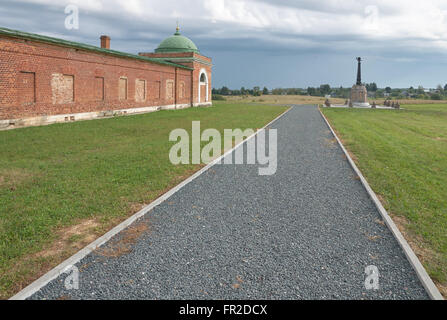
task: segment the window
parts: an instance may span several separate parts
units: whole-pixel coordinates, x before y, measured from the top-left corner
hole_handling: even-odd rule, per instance
[[[171,100],[174,99],[174,81],[172,80],[167,80],[166,83],[166,98],[167,100]]]
[[[127,100],[128,85],[127,78],[123,77],[122,76],[119,80],[119,100]]]
[[[100,101],[104,100],[105,95],[104,92],[104,78],[102,77],[95,77],[95,99],[96,101]]]
[[[58,104],[69,103],[74,102],[74,76],[70,75],[60,74],[57,73],[52,75],[51,85],[52,89],[52,98],[53,104]]]
[[[186,96],[185,84],[182,80],[179,85],[179,98],[185,98]]]
[[[142,102],[146,101],[146,81],[144,80],[138,79],[136,80],[135,89],[135,101],[138,102]]]
[[[20,105],[28,105],[34,103],[35,103],[35,73],[33,72],[20,72],[18,75],[19,100]]]

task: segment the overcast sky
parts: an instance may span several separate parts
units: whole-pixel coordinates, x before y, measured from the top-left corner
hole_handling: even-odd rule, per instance
[[[174,33],[177,19],[180,24],[182,34],[192,39],[203,54],[213,59],[213,87],[227,86],[231,88],[266,86],[270,88],[317,86],[326,82],[333,86],[351,86],[356,80],[356,56],[362,56],[364,60],[362,81],[375,82],[380,86],[404,87],[415,86],[434,87],[447,82],[447,0],[439,0],[256,0],[61,0],[0,0],[0,26],[72,40],[99,46],[99,35],[104,34],[111,36],[111,49],[134,53],[145,51],[153,51],[162,40]],[[79,9],[79,29],[65,29],[65,20],[67,15],[64,11],[67,4],[76,4]]]

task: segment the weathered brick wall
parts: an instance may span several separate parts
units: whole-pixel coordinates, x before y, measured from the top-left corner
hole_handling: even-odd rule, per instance
[[[123,109],[129,108],[178,104],[190,104],[196,102],[197,94],[191,81],[197,81],[196,71],[127,58],[120,57],[14,38],[0,37],[0,120],[50,115]],[[173,94],[167,94],[168,85],[169,81],[173,86]],[[208,75],[210,80],[211,72],[209,67]],[[211,82],[208,89],[211,93]]]

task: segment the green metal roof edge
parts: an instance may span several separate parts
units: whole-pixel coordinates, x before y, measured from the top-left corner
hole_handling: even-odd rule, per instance
[[[213,66],[212,62],[208,62],[208,61],[193,57],[152,57],[152,59],[161,60],[168,60],[170,61],[175,60],[193,62],[198,62],[206,65]]]
[[[198,49],[184,48],[157,48],[156,50],[155,48],[155,53],[176,53],[191,52],[195,53],[200,54],[200,52]]]
[[[0,35],[19,38],[23,38],[40,42],[69,47],[106,54],[128,58],[141,60],[143,61],[152,62],[157,64],[168,65],[190,70],[194,70],[193,69],[180,64],[178,64],[161,60],[156,60],[152,58],[137,55],[114,50],[106,49],[86,44],[65,40],[41,35],[0,27]]]

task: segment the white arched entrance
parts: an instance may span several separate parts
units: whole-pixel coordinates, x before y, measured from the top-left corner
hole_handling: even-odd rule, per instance
[[[199,76],[198,96],[198,103],[207,102],[209,101],[209,87],[208,77],[205,69],[202,68],[200,71]],[[204,99],[202,97],[203,92],[202,91],[204,86],[205,90]]]

